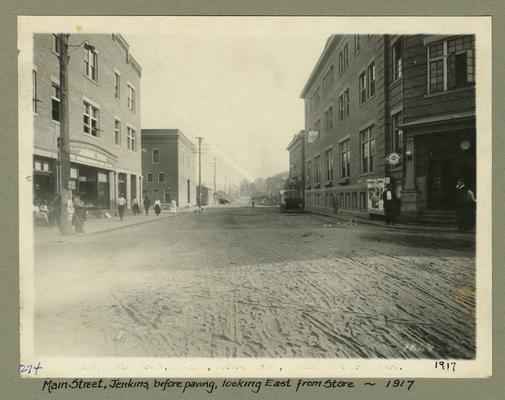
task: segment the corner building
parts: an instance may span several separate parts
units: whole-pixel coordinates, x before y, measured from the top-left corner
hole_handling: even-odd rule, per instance
[[[196,176],[196,147],[179,129],[142,129],[142,164],[144,180],[143,196],[148,196],[152,204],[157,198],[164,204],[170,204],[174,199],[179,207],[196,204],[196,189],[197,185]]]
[[[338,209],[353,213],[368,214],[367,180],[385,177],[385,165],[384,104],[385,100],[384,79],[379,78],[384,69],[384,37],[375,35],[331,35],[301,94],[305,104],[306,157],[305,164],[305,192],[306,208],[313,211],[334,212]]]
[[[134,197],[140,197],[142,186],[140,143],[140,89],[141,67],[129,52],[129,45],[120,34],[106,34],[86,35],[76,34],[69,37],[68,95],[69,107],[71,173],[70,179],[72,187],[80,192],[83,200],[91,211],[114,210],[119,194],[124,193],[129,207]],[[59,131],[60,111],[59,60],[60,42],[55,34],[35,34],[34,39],[34,62],[32,74],[33,91],[34,141],[33,172],[34,200],[50,200],[59,190]]]

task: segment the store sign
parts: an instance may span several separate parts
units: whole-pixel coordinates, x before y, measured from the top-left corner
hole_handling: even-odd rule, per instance
[[[76,182],[72,180],[69,180],[68,183],[68,190],[76,190]]]
[[[373,179],[367,180],[367,191],[368,209],[368,213],[373,214],[384,215],[383,196],[386,181],[383,177],[378,179]]]
[[[401,156],[397,153],[390,153],[387,157],[387,161],[389,165],[394,166],[395,166],[399,164],[401,160]]]

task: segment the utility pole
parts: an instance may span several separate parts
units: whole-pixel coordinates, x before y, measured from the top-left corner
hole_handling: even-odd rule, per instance
[[[60,199],[61,209],[60,230],[63,235],[69,235],[73,233],[71,221],[71,217],[68,212],[67,205],[71,198],[69,187],[71,165],[70,158],[70,144],[69,121],[68,83],[68,62],[69,64],[68,48],[69,34],[60,33],[57,36],[60,43],[59,62],[60,72],[59,70],[60,82],[60,147],[59,152],[60,160]]]
[[[199,173],[198,182],[197,199],[197,203],[198,207],[201,207],[201,145],[203,137],[198,137],[198,142],[199,162]]]
[[[213,194],[214,204],[215,206],[216,194],[216,158],[214,158],[214,175],[213,190]]]

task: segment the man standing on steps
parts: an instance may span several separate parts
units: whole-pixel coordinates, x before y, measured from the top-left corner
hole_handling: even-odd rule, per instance
[[[120,221],[123,221],[126,204],[126,200],[123,193],[122,192],[119,198],[117,203],[118,205],[118,211],[120,219]]]
[[[466,187],[464,180],[460,178],[457,180],[455,196],[455,202],[456,214],[458,225],[458,231],[462,233],[468,231],[473,222],[474,206],[476,202],[473,192]]]

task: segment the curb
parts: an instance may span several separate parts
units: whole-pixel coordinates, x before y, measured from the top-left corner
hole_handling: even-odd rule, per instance
[[[311,210],[306,210],[305,212],[309,213],[328,217],[342,221],[349,221],[350,219],[354,219],[358,222],[368,225],[372,225],[389,229],[413,231],[421,233],[427,232],[428,233],[447,233],[458,234],[458,232],[454,232],[454,228],[441,227],[426,225],[419,225],[413,224],[409,225],[403,224],[396,224],[392,226],[385,225],[382,223],[372,221],[363,217],[350,214],[346,216],[335,214],[330,214],[322,212]],[[467,232],[473,235],[476,233],[474,232]]]
[[[125,229],[166,219],[178,216],[179,215],[189,214],[189,212],[182,212],[179,214],[170,214],[161,216],[158,218],[154,218],[149,220],[136,222],[131,224],[121,225],[93,232],[85,233],[77,235],[61,236],[54,240],[42,241],[37,242],[34,238],[34,245],[39,244],[46,243],[50,243],[61,242],[64,237],[65,242],[66,241],[78,240],[80,238],[88,237]]]

